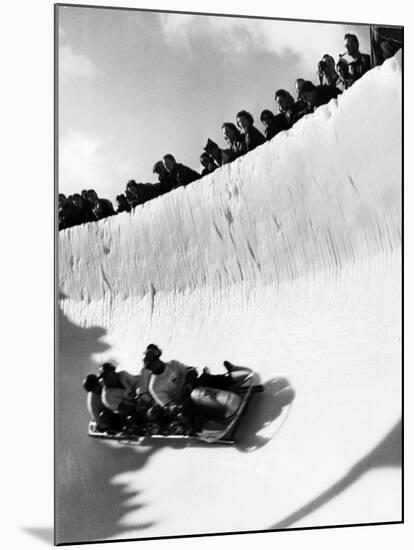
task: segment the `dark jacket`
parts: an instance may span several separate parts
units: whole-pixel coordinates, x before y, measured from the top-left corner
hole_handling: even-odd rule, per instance
[[[262,133],[254,126],[251,126],[248,130],[245,135],[245,142],[247,151],[250,151],[254,149],[258,146],[264,143],[265,143],[266,140]]]
[[[89,202],[90,201],[84,201],[84,203],[82,207],[77,210],[79,211],[81,218],[81,223],[87,223],[95,220],[95,215],[94,217],[92,206]]]
[[[244,136],[245,135],[241,134],[238,140],[232,142],[229,146],[229,148],[224,150],[225,156],[226,154],[230,162],[243,155],[247,152],[247,148]]]
[[[59,230],[71,227],[83,223],[81,213],[77,207],[69,200],[59,209]]]
[[[215,166],[211,169],[207,169],[209,168],[204,167],[201,173],[201,177],[202,177],[211,173],[215,171],[215,169],[219,166]]]
[[[354,81],[362,77],[367,71],[371,69],[371,60],[369,54],[361,54],[356,60],[352,60],[349,64],[349,72],[352,77]]]
[[[290,126],[284,113],[278,113],[274,118],[272,123],[269,127],[265,129],[264,133],[267,141],[271,140],[272,138],[280,132],[289,129]]]
[[[171,176],[171,175],[167,173],[164,175],[159,177],[159,186],[160,191],[159,194],[163,194],[168,192],[172,190],[174,186],[174,181],[175,181]]]
[[[107,217],[116,214],[115,210],[113,208],[112,204],[109,200],[105,199],[98,199],[95,204],[93,208],[93,212],[96,220],[99,220]]]
[[[125,202],[120,203],[117,208],[116,212],[118,213],[129,212],[131,211],[131,207],[129,203],[128,203],[126,199]]]
[[[172,170],[170,174],[171,178],[173,181],[173,188],[187,185],[192,182],[200,178],[200,174],[192,169],[180,163],[176,163]]]
[[[285,114],[289,127],[291,127],[299,120],[304,116],[312,111],[307,102],[299,99],[287,110]]]
[[[322,85],[316,87],[316,102],[314,108],[314,110],[320,106],[329,103],[330,100],[336,97],[342,93],[337,87],[331,86]]]

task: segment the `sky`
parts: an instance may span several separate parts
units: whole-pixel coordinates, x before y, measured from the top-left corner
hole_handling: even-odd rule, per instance
[[[285,88],[294,95],[294,82],[299,76],[317,82],[316,63],[327,52],[336,58],[345,51],[343,37],[346,32],[354,32],[359,36],[361,51],[369,53],[369,27],[288,21],[120,10],[98,8],[61,6],[58,10],[59,191],[68,194],[94,187],[99,196],[115,201],[116,195],[124,191],[128,179],[134,179],[138,182],[155,182],[156,178],[152,171],[153,164],[167,153],[173,154],[177,160],[201,172],[199,157],[208,138],[224,146],[221,126],[223,122],[234,122],[238,111],[244,109],[252,113],[257,127],[261,130],[260,114],[263,109],[276,110],[274,95],[276,89]]]

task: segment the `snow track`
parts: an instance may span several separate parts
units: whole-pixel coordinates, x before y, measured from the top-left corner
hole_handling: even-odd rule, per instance
[[[57,533],[59,542],[321,525],[399,520],[401,516],[399,433],[401,381],[400,350],[401,318],[401,69],[399,56],[371,71],[344,94],[261,147],[199,181],[136,208],[134,212],[63,231],[59,233],[59,359],[57,367]],[[87,415],[80,380],[105,360],[115,360],[121,368],[138,372],[143,348],[151,341],[160,344],[167,356],[201,368],[207,364],[219,372],[223,358],[259,371],[268,393],[253,398],[236,448],[213,449],[194,445],[179,449],[180,443],[133,450],[86,438]]]

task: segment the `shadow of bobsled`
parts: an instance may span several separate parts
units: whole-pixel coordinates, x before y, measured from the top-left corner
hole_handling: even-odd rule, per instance
[[[240,451],[249,452],[256,450],[264,445],[273,438],[282,426],[288,416],[289,406],[295,398],[295,392],[286,378],[279,377],[267,381],[264,385],[264,392],[253,394],[247,407],[244,413],[237,431],[235,435],[237,440],[236,446]],[[260,430],[274,426],[270,434],[259,434]]]

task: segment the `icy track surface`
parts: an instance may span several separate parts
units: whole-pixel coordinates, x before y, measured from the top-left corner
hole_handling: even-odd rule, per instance
[[[57,542],[65,542],[392,521],[401,520],[401,286],[401,69],[398,56],[372,71],[339,98],[243,158],[190,185],[137,208],[135,212],[59,232],[59,354],[57,368],[57,446],[56,462]],[[198,367],[209,365],[214,372],[223,372],[223,359],[254,368],[267,388],[265,394],[254,396],[238,432],[239,442],[235,447],[214,447],[203,444],[159,443],[134,447],[88,439],[86,432],[88,420],[81,380],[107,359],[134,373],[141,368],[142,351],[150,341],[161,345],[166,360],[173,358]]]

